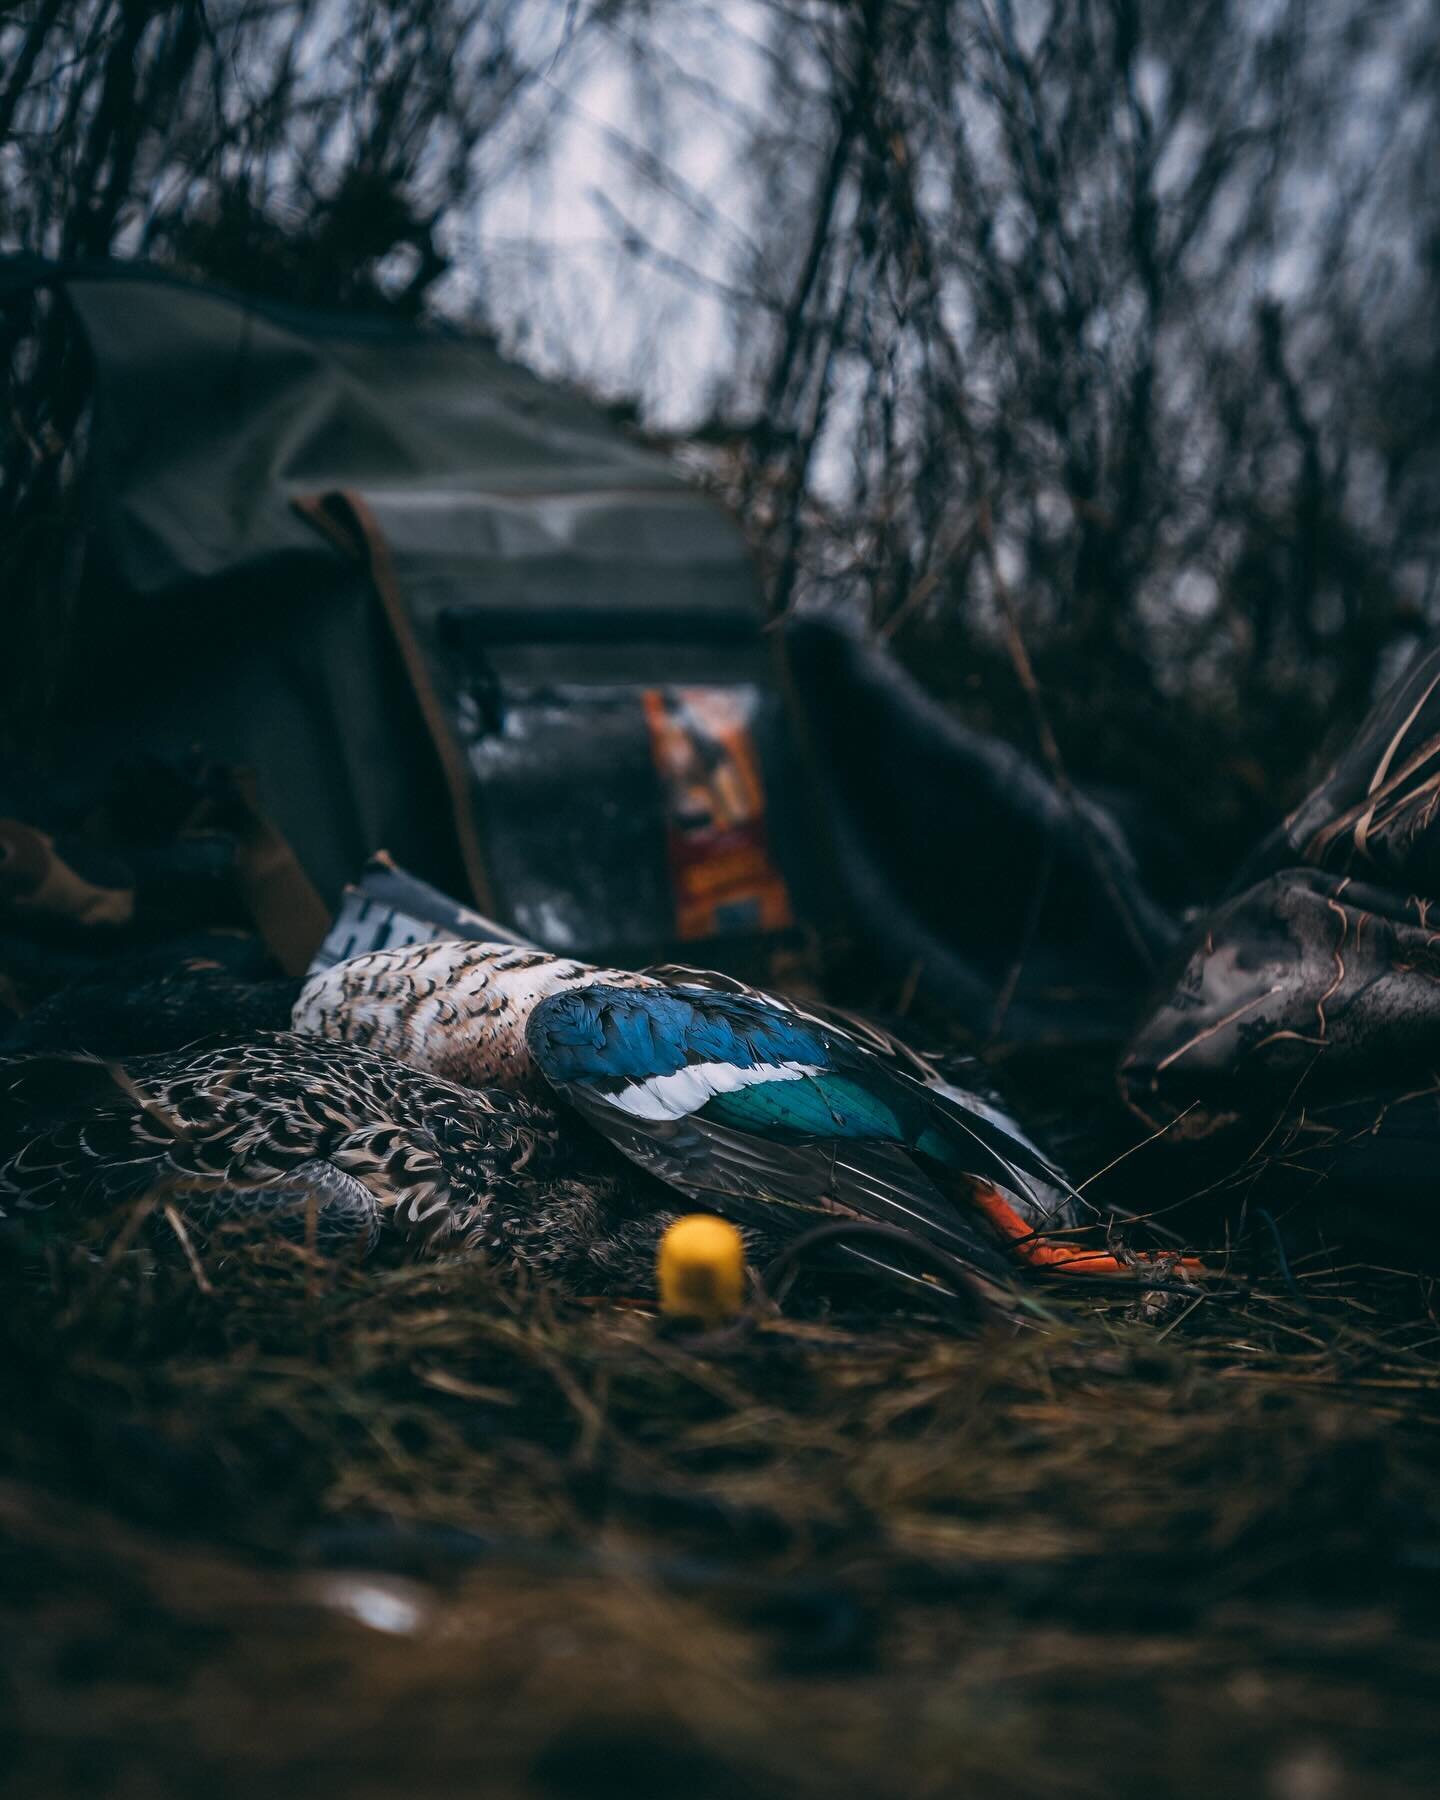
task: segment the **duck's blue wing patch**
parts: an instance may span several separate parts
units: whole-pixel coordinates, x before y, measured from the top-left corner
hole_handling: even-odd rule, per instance
[[[526,1031],[531,1051],[551,1081],[631,1079],[638,1081],[667,1076],[693,1064],[727,1064],[740,1069],[791,1063],[829,1066],[830,1054],[824,1029],[748,996],[675,988],[622,989],[596,985],[553,996],[535,1008]]]

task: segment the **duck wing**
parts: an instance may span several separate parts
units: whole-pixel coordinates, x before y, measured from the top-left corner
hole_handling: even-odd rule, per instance
[[[994,1126],[1006,1141],[1033,1154],[1027,1186],[1000,1184],[1016,1215],[1035,1231],[1076,1226],[1082,1213],[1093,1214],[1095,1209],[1082,1198],[1014,1117],[981,1063],[969,1055],[930,1053],[873,1018],[813,997],[802,1002],[781,999],[722,973],[671,963],[647,967],[644,975],[664,984],[746,996],[844,1036],[898,1074],[905,1075],[961,1109],[963,1113]]]
[[[558,1092],[630,1158],[680,1192],[746,1222],[762,1216],[772,1229],[782,1208],[807,1225],[818,1210],[902,1227],[989,1275],[1007,1275],[1015,1266],[969,1200],[972,1182],[1031,1196],[1034,1182],[1063,1182],[1033,1145],[998,1122],[892,1068],[849,1033],[765,996],[696,985],[619,989],[597,984],[552,996],[533,1009],[526,1041],[537,1066]]]

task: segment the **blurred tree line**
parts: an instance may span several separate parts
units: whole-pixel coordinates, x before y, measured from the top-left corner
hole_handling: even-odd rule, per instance
[[[57,258],[146,257],[285,300],[486,323],[608,394],[645,393],[644,364],[660,340],[683,366],[688,345],[655,296],[668,285],[704,296],[714,333],[672,441],[739,511],[759,551],[772,607],[848,605],[983,723],[1091,782],[1144,793],[1225,860],[1295,794],[1321,741],[1347,730],[1435,613],[1440,517],[1440,185],[1435,184],[1440,47],[1426,0],[559,0],[172,0],[29,0],[0,14],[0,248]],[[74,538],[63,503],[83,446],[84,373],[45,297],[8,301],[2,322],[10,391],[0,484],[5,585],[12,611],[53,615]],[[581,186],[616,247],[614,299],[628,325],[582,364],[543,344],[546,304],[576,284],[560,246],[539,284],[507,286],[476,222],[503,184],[507,240],[526,230],[512,196],[526,183]],[[598,89],[621,106],[603,182],[578,167],[567,123]],[[706,175],[694,145],[722,126],[727,157]]]

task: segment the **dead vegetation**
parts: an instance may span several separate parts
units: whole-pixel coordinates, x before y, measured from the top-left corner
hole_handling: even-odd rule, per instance
[[[1258,1275],[1185,1312],[1050,1292],[1052,1328],[960,1338],[924,1320],[799,1304],[724,1354],[698,1355],[645,1309],[514,1291],[474,1264],[322,1274],[293,1246],[260,1257],[205,1250],[203,1286],[189,1262],[133,1246],[109,1262],[13,1228],[4,1242],[0,1521],[5,1791],[23,1795],[574,1794],[1250,1794],[1305,1800],[1432,1792],[1440,1558],[1439,1330],[1428,1280],[1299,1263],[1294,1294]]]

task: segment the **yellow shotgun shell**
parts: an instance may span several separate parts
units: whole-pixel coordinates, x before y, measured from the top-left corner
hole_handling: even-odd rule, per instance
[[[742,1311],[745,1291],[745,1257],[743,1240],[737,1228],[718,1216],[698,1214],[677,1219],[665,1232],[658,1249],[657,1270],[661,1307],[664,1314],[698,1319],[710,1327]]]

